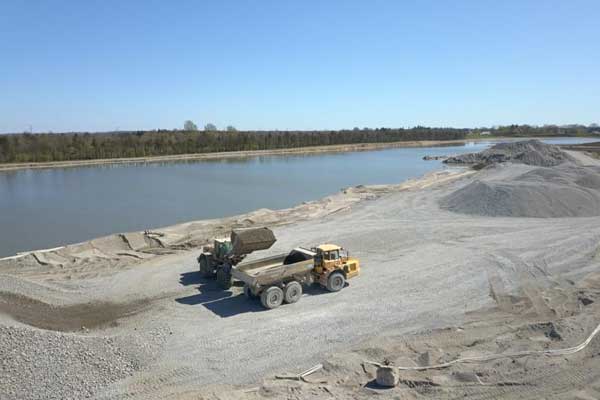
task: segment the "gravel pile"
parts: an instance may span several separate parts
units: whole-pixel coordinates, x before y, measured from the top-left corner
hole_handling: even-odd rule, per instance
[[[471,153],[450,157],[443,162],[449,164],[471,164],[483,166],[505,162],[509,162],[520,163],[535,166],[543,166],[547,167],[559,165],[567,161],[573,161],[569,155],[556,146],[544,143],[537,140],[526,140],[528,141],[510,142],[497,144],[488,149],[478,153]]]
[[[97,337],[77,335],[15,327],[0,326],[0,397],[8,399],[73,399],[88,398],[111,383],[131,375],[138,367],[137,363],[121,350],[115,339],[108,337]]]
[[[440,202],[442,208],[459,213],[489,216],[528,217],[548,218],[557,217],[587,217],[600,215],[600,170],[596,167],[578,167],[569,163],[558,167],[548,168],[537,168],[509,179],[501,180],[485,179],[477,180],[443,198]]]

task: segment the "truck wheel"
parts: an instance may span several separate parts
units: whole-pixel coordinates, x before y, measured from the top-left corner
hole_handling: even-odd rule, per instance
[[[345,279],[344,275],[340,272],[334,272],[329,275],[326,286],[327,290],[331,292],[335,292],[339,291],[344,287],[345,283]]]
[[[252,293],[252,291],[248,284],[245,284],[244,287],[243,291],[245,296],[249,299],[255,299],[259,297]]]
[[[302,294],[302,286],[299,282],[295,281],[290,281],[285,287],[283,291],[284,295],[284,302],[291,304],[297,302],[301,298]]]
[[[209,278],[213,277],[214,273],[214,271],[212,267],[208,256],[204,254],[201,254],[199,258],[198,257],[200,275],[205,278]]]
[[[223,268],[219,268],[216,274],[216,278],[218,286],[225,290],[226,290],[230,289],[233,284],[233,279],[230,273],[226,272]]]
[[[278,307],[282,304],[284,297],[283,292],[281,288],[275,286],[271,286],[263,291],[261,294],[261,302],[264,307],[268,309],[273,309]]]

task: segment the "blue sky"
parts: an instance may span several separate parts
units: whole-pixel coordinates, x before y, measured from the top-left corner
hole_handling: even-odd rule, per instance
[[[516,123],[600,123],[600,1],[570,1],[349,1],[39,1],[1,0],[0,5],[0,132],[20,132],[32,126],[34,131],[52,131],[177,128],[188,118],[200,125],[211,122],[220,127],[231,124],[240,129],[334,129],[358,127],[444,126],[469,127]]]

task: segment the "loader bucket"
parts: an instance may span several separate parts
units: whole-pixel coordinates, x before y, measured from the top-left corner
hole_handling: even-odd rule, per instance
[[[274,233],[268,228],[264,227],[265,228],[253,228],[234,230],[231,234],[231,241],[233,246],[232,250],[232,254],[237,255],[243,255],[252,253],[253,251],[269,249],[276,241]]]

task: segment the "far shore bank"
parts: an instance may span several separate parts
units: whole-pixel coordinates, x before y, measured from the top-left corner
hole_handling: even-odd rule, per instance
[[[242,158],[262,156],[297,154],[312,154],[336,152],[349,152],[408,147],[427,147],[453,145],[473,142],[495,140],[520,140],[528,138],[502,137],[487,137],[485,138],[477,138],[453,140],[406,141],[379,143],[366,143],[290,148],[263,150],[207,153],[184,154],[160,156],[122,158],[44,162],[22,163],[8,163],[0,164],[0,172],[27,169],[66,168],[71,167],[90,166],[110,164],[143,163],[190,161],[217,159]],[[538,137],[544,139],[553,137]]]

